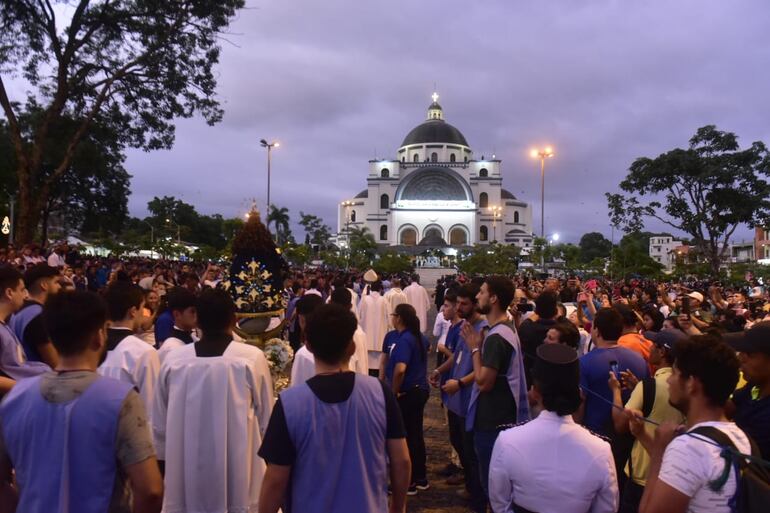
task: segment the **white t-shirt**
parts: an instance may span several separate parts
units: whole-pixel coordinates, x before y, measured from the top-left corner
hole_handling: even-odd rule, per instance
[[[720,455],[720,448],[709,439],[698,434],[677,436],[666,448],[659,474],[659,479],[687,496],[691,498],[687,512],[692,513],[730,513],[728,502],[736,492],[736,477],[733,469],[723,488],[718,492],[713,492],[707,484],[721,475],[725,467],[725,461]],[[712,426],[718,428],[730,437],[740,452],[749,454],[751,450],[750,443],[744,433],[733,422],[719,422],[715,421],[696,424],[690,430],[703,426]]]

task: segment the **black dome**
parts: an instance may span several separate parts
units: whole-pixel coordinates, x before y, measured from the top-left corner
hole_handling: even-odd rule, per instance
[[[464,136],[458,129],[442,120],[428,120],[411,130],[405,138],[401,146],[405,146],[414,144],[433,143],[439,143],[456,144],[465,146],[469,146]]]
[[[368,189],[365,189],[356,195],[354,199],[367,198],[368,198]]]
[[[501,198],[503,199],[507,199],[516,200],[517,198],[509,191],[505,189],[501,189]]]

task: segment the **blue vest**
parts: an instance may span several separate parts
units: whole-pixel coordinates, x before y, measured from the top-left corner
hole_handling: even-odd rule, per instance
[[[473,371],[473,361],[469,350],[462,336],[458,336],[458,341],[453,356],[453,364],[448,373],[447,379],[459,379],[469,374]],[[461,417],[465,418],[467,414],[472,390],[472,386],[469,385],[462,388],[452,396],[442,392],[442,396],[446,408]],[[486,319],[481,319],[473,325],[474,330],[478,332],[488,325]]]
[[[121,407],[132,385],[99,376],[78,398],[66,403],[50,403],[40,393],[41,376],[19,381],[0,405],[0,414],[3,420],[2,429],[7,451],[14,466],[20,490],[20,500],[16,511],[30,513],[105,513],[109,508],[117,473],[116,438]]]
[[[12,315],[8,323],[10,327],[14,332],[17,338],[21,343],[26,355],[28,361],[42,361],[35,347],[30,344],[23,336],[26,328],[33,319],[42,313],[42,305],[35,303],[26,306],[16,313]]]
[[[339,403],[326,403],[318,399],[306,383],[285,390],[280,396],[289,433],[297,455],[292,471],[291,492],[291,511],[302,513],[311,511],[315,513],[378,513],[388,510],[387,491],[388,478],[386,456],[386,407],[382,386],[376,378],[356,374],[353,391],[346,401]]]
[[[487,337],[494,334],[500,334],[513,348],[511,358],[506,375],[506,378],[517,407],[516,423],[528,421],[530,417],[527,388],[520,342],[511,327],[504,323],[498,323],[487,332]],[[480,390],[474,381],[466,419],[466,431],[473,431]]]

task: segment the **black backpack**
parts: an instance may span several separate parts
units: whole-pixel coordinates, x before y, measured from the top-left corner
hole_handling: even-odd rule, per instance
[[[715,482],[709,483],[709,486],[716,490],[720,489],[726,481],[731,467],[735,470],[737,478],[736,493],[730,500],[729,504],[732,510],[738,513],[766,513],[770,504],[770,469],[762,464],[754,460],[749,460],[736,454],[738,450],[730,437],[720,430],[712,426],[702,426],[689,432],[694,433],[707,437],[722,446],[732,448],[734,452],[723,450],[721,455],[725,460],[725,470],[722,477]],[[757,458],[761,458],[760,453],[754,441],[749,438],[751,445],[751,455]]]

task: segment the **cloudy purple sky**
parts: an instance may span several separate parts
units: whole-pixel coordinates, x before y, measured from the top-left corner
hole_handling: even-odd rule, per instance
[[[264,205],[266,177],[265,154],[257,142],[264,137],[280,140],[282,146],[273,153],[272,202],[290,209],[295,224],[300,210],[322,216],[334,229],[337,202],[364,189],[369,158],[392,158],[406,133],[423,120],[435,82],[447,120],[463,132],[478,157],[494,153],[503,160],[504,187],[535,205],[535,225],[539,224],[539,167],[527,154],[532,145],[552,144],[558,155],[548,162],[546,189],[546,229],[574,242],[584,232],[597,230],[610,236],[604,192],[613,191],[636,156],[653,156],[677,146],[684,146],[697,127],[711,123],[738,134],[744,144],[760,139],[770,144],[770,46],[767,33],[770,5],[765,1],[692,0],[631,2],[622,0],[536,1],[403,0],[379,1],[327,0],[250,0],[233,24],[219,67],[219,95],[226,112],[223,122],[211,128],[198,118],[179,122],[176,146],[169,152],[130,152],[128,168],[133,175],[130,209],[133,215],[145,215],[147,201],[156,195],[173,195],[195,205],[201,212],[243,215],[253,196]]]

